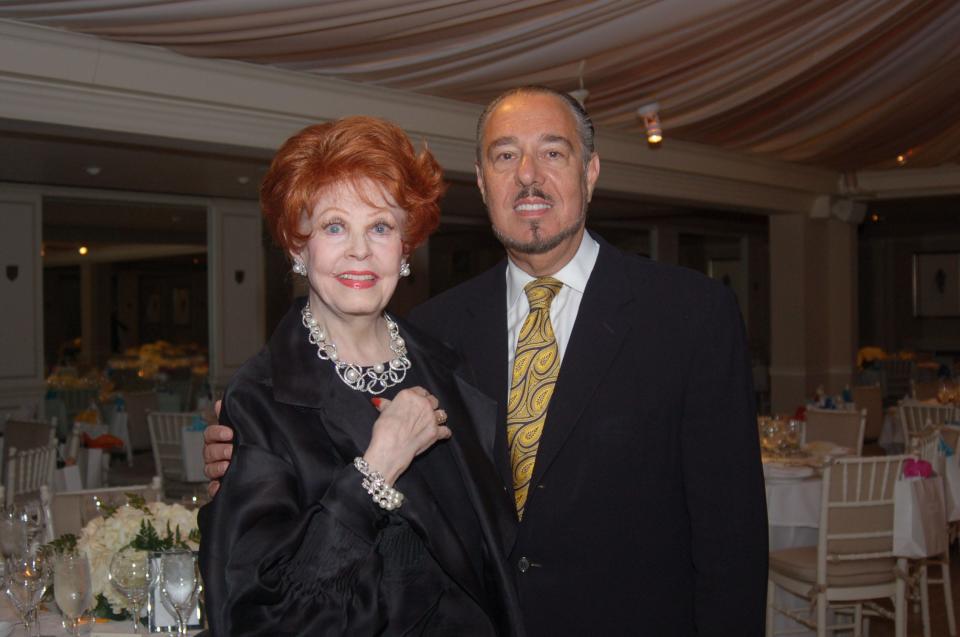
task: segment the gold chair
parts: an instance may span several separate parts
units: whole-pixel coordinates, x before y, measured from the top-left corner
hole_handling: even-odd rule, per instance
[[[790,548],[771,552],[768,576],[766,636],[774,637],[774,613],[779,613],[815,631],[818,637],[825,637],[828,630],[853,628],[856,635],[861,635],[865,611],[895,620],[895,637],[906,637],[906,559],[893,557],[894,487],[906,456],[843,458],[824,470],[818,546]],[[778,607],[773,600],[777,587],[810,600],[815,609],[815,617],[808,617],[794,610]],[[853,624],[827,625],[827,607],[853,611]],[[893,612],[876,604],[875,600],[893,598]]]
[[[806,414],[806,419],[801,436],[801,444],[816,441],[826,441],[853,450],[857,456],[862,455],[866,416],[866,410],[843,410],[808,408]]]

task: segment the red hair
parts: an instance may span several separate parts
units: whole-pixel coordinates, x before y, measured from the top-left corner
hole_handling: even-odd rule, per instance
[[[407,214],[403,229],[404,252],[408,254],[423,242],[438,226],[440,210],[438,202],[445,189],[440,165],[426,147],[418,154],[406,135],[398,126],[376,117],[353,116],[328,123],[309,126],[287,140],[277,152],[260,187],[261,208],[275,242],[288,253],[300,250],[310,237],[300,232],[301,215],[310,216],[317,201],[325,189],[340,183],[353,183],[367,178],[380,185]]]

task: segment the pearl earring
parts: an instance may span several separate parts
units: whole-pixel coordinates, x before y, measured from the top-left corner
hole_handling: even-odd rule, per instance
[[[409,263],[403,260],[400,267],[399,274],[402,277],[408,277],[411,273],[411,269]]]
[[[305,264],[299,259],[295,259],[292,268],[292,272],[302,276],[306,276],[307,272]]]

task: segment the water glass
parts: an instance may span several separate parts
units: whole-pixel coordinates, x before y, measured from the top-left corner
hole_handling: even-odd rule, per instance
[[[79,635],[79,621],[85,612],[93,606],[92,586],[89,562],[84,554],[76,552],[69,552],[61,555],[54,561],[54,595],[56,602],[64,617],[69,634],[75,637]]]
[[[183,637],[187,635],[187,621],[197,601],[200,580],[196,556],[193,551],[182,549],[163,551],[160,556],[160,576],[159,581],[161,597],[164,601],[174,612],[177,620],[178,636]]]
[[[140,619],[141,611],[148,598],[149,592],[158,577],[148,552],[128,547],[116,553],[112,559],[109,568],[109,577],[114,587],[128,602],[128,609],[132,615],[135,635],[140,633]]]

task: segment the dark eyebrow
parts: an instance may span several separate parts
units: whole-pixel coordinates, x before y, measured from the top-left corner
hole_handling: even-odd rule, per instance
[[[489,144],[487,149],[488,153],[494,149],[500,147],[510,145],[514,145],[518,143],[518,139],[514,136],[504,136],[498,138],[494,140]]]
[[[546,134],[540,137],[542,142],[551,143],[558,142],[564,144],[569,150],[573,151],[575,148],[571,141],[567,138],[565,136],[553,134]]]

